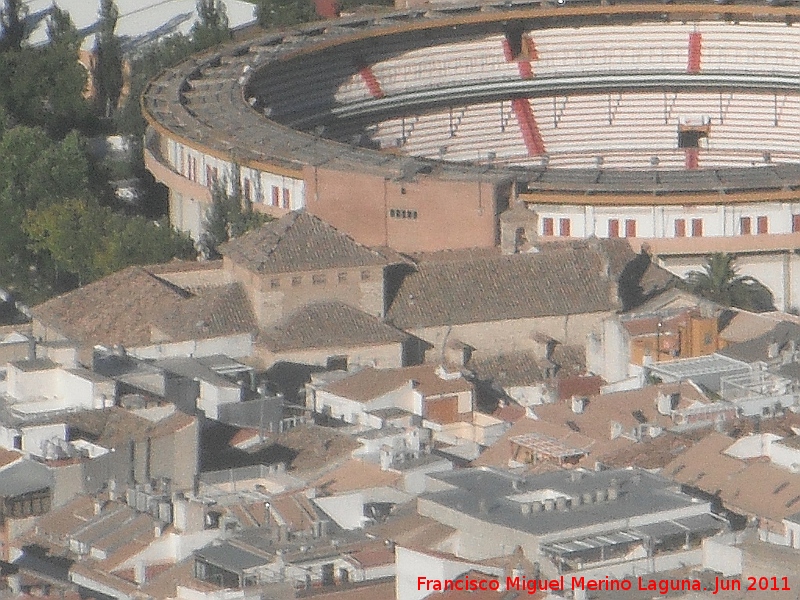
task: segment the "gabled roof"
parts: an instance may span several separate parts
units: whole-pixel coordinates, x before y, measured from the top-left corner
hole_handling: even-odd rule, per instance
[[[367,402],[408,384],[413,380],[418,391],[425,396],[434,396],[472,391],[474,386],[458,373],[454,376],[439,376],[440,368],[434,365],[421,365],[394,369],[376,369],[369,367],[357,372],[352,375],[323,386],[325,390],[338,396],[359,402]]]
[[[796,347],[800,347],[800,325],[784,321],[777,324],[769,331],[753,339],[729,345],[718,353],[747,363],[766,362],[772,359],[777,359],[778,355],[770,357],[770,346],[776,343],[778,353],[784,350],[793,342]]]
[[[350,237],[314,216],[304,212],[291,212],[279,219],[268,223],[253,231],[249,232],[222,245],[220,251],[224,256],[254,272],[266,274],[387,265],[392,262],[382,254],[358,243]]]
[[[254,331],[255,323],[246,295],[238,284],[211,286],[189,290],[176,286],[155,273],[156,268],[130,267],[95,282],[52,299],[33,308],[34,317],[70,339],[86,345],[100,344],[110,346],[118,344],[130,347],[144,346],[160,342],[170,342],[201,339]]]
[[[259,333],[259,344],[274,352],[302,349],[340,347],[351,347],[395,343],[402,343],[410,338],[407,334],[373,316],[338,301],[325,301],[304,306],[270,329]]]
[[[534,252],[510,255],[492,255],[482,251],[456,253],[451,260],[421,258],[416,270],[405,277],[388,311],[387,318],[401,328],[425,327],[491,321],[614,311],[624,308],[622,280],[640,287],[643,295],[668,286],[674,280],[670,274],[646,261],[642,261],[641,273],[629,266],[638,258],[625,240],[594,240],[544,243]]]
[[[795,474],[788,470],[762,460],[745,461],[723,454],[736,440],[719,433],[713,432],[664,467],[662,474],[682,484],[694,487],[719,497],[725,506],[737,512],[760,516],[778,520],[794,514],[800,506],[800,481]]]

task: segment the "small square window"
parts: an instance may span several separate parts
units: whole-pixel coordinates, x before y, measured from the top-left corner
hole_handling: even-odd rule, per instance
[[[279,288],[280,286],[280,279],[276,278],[272,278],[270,282],[270,287],[273,288]]]
[[[370,272],[366,270],[362,270],[364,271],[361,271],[361,279],[362,281],[366,281],[370,279]]]
[[[347,281],[347,272],[339,272],[338,275],[338,281],[339,283],[343,283]]]
[[[302,283],[302,277],[298,276],[294,276],[296,277],[292,277],[292,286],[300,286]]]

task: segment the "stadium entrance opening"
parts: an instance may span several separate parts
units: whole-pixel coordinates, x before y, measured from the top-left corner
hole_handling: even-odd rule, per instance
[[[698,122],[687,121],[679,124],[678,131],[678,148],[703,148],[707,147],[707,141],[710,131],[710,119],[705,118]]]

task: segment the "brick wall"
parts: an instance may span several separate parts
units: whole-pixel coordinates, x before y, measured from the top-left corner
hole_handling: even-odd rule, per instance
[[[231,275],[233,279],[240,282],[245,288],[260,327],[265,327],[276,323],[303,306],[316,302],[327,300],[338,300],[379,318],[384,316],[384,269],[380,266],[271,274],[256,274],[226,258],[223,266]]]
[[[432,177],[418,176],[412,181],[389,180],[377,175],[309,167],[303,172],[306,182],[306,209],[364,244],[372,246],[386,245],[400,251],[414,252],[477,247],[492,247],[498,243],[499,230],[498,213],[507,206],[508,185],[495,182],[461,181],[444,181]]]

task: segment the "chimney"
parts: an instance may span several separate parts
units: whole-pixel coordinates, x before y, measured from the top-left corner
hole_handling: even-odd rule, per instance
[[[592,493],[588,492],[582,495],[583,504],[588,505],[590,505],[594,503],[594,497]]]
[[[531,505],[527,503],[524,502],[520,504],[521,514],[524,515],[529,515],[531,512]]]
[[[531,505],[531,513],[535,513],[540,512],[543,510],[543,506],[542,502],[538,501],[534,501]]]
[[[658,413],[663,416],[670,416],[672,408],[672,403],[671,396],[661,393],[659,393],[656,400],[656,405]]]
[[[544,507],[545,511],[551,511],[555,509],[555,501],[552,499],[546,499],[544,502]]]
[[[138,560],[134,566],[134,580],[136,584],[141,586],[147,582],[146,567],[144,561]]]
[[[561,496],[556,499],[556,509],[560,511],[564,511],[568,509],[567,502],[567,498],[562,496]]]
[[[779,344],[776,342],[772,342],[774,343],[769,344],[768,351],[768,358],[773,359],[778,357],[779,353]]]
[[[108,496],[109,501],[113,502],[118,500],[118,496],[116,483],[116,479],[109,479],[107,484]]]
[[[103,507],[103,503],[101,499],[95,498],[93,502],[94,514],[95,515],[100,515],[102,512]]]
[[[573,396],[571,401],[572,405],[572,412],[575,414],[582,414],[584,413],[587,400],[585,397],[579,396]]]
[[[599,503],[606,501],[607,497],[607,489],[603,488],[596,490],[595,494],[596,496],[596,501]]]
[[[488,503],[486,499],[482,497],[479,501],[478,506],[479,514],[484,515],[488,515],[489,510],[488,509]]]

